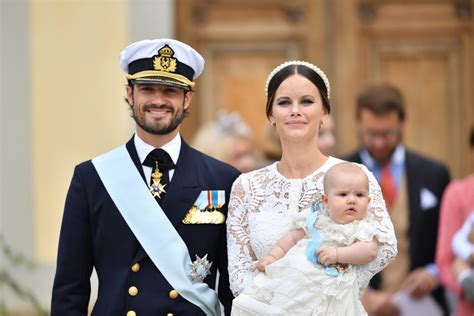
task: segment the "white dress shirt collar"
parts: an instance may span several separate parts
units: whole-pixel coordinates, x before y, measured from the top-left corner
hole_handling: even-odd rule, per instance
[[[179,157],[180,150],[181,146],[181,138],[179,132],[171,141],[161,147],[164,150],[168,153],[175,164],[176,164]],[[136,134],[135,134],[134,138],[134,142],[141,165],[142,164],[150,152],[156,148],[145,142]]]
[[[390,160],[390,163],[398,166],[403,165],[404,165],[405,159],[405,148],[402,144],[398,144]],[[365,148],[359,152],[361,159],[362,164],[363,164],[369,168],[369,170],[373,170],[377,167],[378,167],[376,162]]]

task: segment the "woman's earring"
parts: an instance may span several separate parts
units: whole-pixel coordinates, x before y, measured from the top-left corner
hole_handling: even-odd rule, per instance
[[[271,122],[271,125],[275,127],[276,126],[276,122]]]
[[[324,121],[320,120],[319,125],[319,129],[323,126],[323,122]]]

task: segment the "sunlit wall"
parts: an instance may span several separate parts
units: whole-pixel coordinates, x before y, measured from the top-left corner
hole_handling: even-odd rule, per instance
[[[156,37],[172,37],[174,33],[174,4],[172,0],[149,1],[145,0],[71,0],[65,1],[43,0],[1,0],[0,5],[0,45],[1,50],[0,87],[0,133],[1,147],[0,170],[0,231],[9,247],[37,263],[36,268],[30,271],[17,265],[11,265],[8,258],[0,253],[0,264],[24,289],[31,289],[45,307],[49,306],[60,226],[65,196],[75,165],[126,142],[133,132],[133,125],[130,120],[127,105],[123,100],[125,79],[118,65],[118,57],[121,50],[132,41]],[[27,309],[29,305],[7,289],[0,289],[0,297],[9,308]]]

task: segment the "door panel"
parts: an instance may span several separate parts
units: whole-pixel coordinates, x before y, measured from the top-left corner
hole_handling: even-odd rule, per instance
[[[337,154],[342,155],[358,148],[355,118],[355,101],[357,94],[369,84],[389,82],[399,86],[407,102],[407,119],[404,139],[408,146],[446,163],[455,177],[460,177],[474,171],[474,163],[469,159],[468,132],[474,124],[474,81],[473,44],[474,22],[472,11],[474,0],[411,0],[299,0],[295,1],[277,0],[206,0],[176,0],[177,37],[196,47],[206,57],[206,68],[203,75],[198,81],[196,98],[192,108],[193,114],[187,120],[183,129],[183,135],[191,135],[202,123],[214,118],[217,110],[221,108],[239,112],[254,130],[259,146],[265,141],[264,130],[268,124],[264,112],[265,98],[263,89],[266,77],[273,67],[287,59],[304,59],[316,64],[326,72],[331,83],[331,96],[332,114],[336,122]]]

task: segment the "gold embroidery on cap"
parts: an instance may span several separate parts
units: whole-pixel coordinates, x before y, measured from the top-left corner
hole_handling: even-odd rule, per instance
[[[153,63],[155,69],[158,70],[169,72],[174,72],[176,71],[177,63],[176,58],[173,58],[174,52],[167,44],[158,51],[158,56],[155,57]]]
[[[127,75],[126,78],[130,80],[138,79],[145,80],[161,82],[174,82],[172,81],[161,78],[145,78],[148,77],[167,77],[173,79],[174,79],[185,86],[188,86],[192,88],[195,84],[195,83],[191,81],[182,75],[165,72],[161,71],[151,70],[146,70],[148,71],[143,71],[136,73],[132,75]]]

